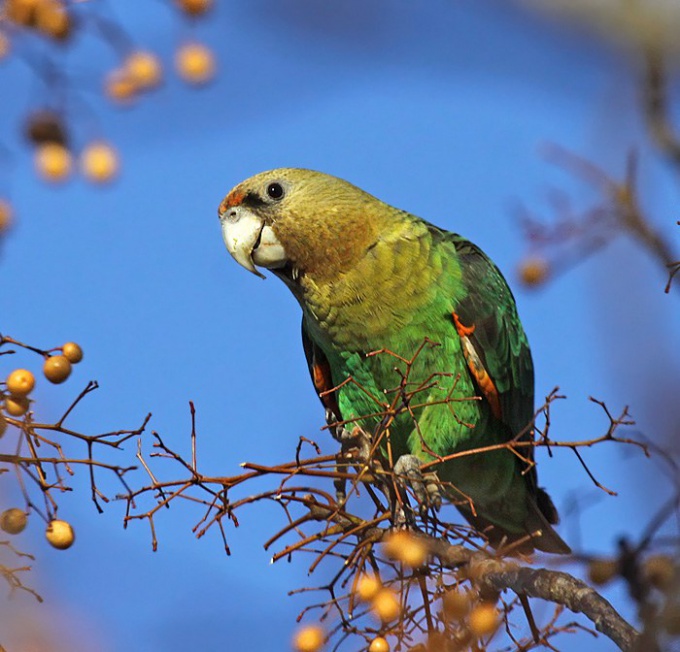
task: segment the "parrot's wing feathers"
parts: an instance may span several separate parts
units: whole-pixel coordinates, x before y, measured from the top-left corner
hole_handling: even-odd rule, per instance
[[[320,347],[313,341],[308,332],[304,317],[302,323],[302,342],[311,378],[322,403],[328,412],[332,414],[337,422],[342,421],[342,417],[340,411],[337,400],[336,392],[331,391],[334,387],[330,365],[325,355]]]
[[[473,290],[457,305],[456,312],[462,324],[475,329],[468,337],[486,370],[492,379],[499,396],[501,420],[507,424],[513,437],[529,426],[533,418],[534,397],[533,393],[534,381],[533,363],[527,339],[522,328],[511,291],[497,267],[479,248],[459,236],[448,234],[459,256],[464,285]]]

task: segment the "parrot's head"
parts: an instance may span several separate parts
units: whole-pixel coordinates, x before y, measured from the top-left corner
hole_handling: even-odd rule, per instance
[[[304,276],[320,279],[333,277],[348,271],[377,241],[385,205],[375,198],[349,183],[333,176],[305,169],[282,168],[261,173],[244,181],[231,190],[221,203],[218,212],[227,249],[237,262],[251,272],[264,278],[257,267],[270,269],[291,285]]]

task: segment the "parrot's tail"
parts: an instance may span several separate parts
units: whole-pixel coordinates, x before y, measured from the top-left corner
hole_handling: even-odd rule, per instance
[[[524,531],[511,531],[492,521],[479,513],[473,515],[470,511],[459,505],[457,506],[468,522],[484,536],[492,547],[496,549],[508,547],[512,551],[508,554],[531,554],[535,549],[555,554],[571,554],[571,549],[552,527],[551,523],[557,523],[557,513],[547,493],[541,489],[537,489],[537,495],[527,495],[527,501],[528,515],[524,523]]]

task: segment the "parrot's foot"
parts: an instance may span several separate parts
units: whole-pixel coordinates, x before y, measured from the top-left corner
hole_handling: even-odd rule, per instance
[[[394,466],[393,471],[399,482],[403,485],[409,486],[412,490],[419,505],[421,515],[425,514],[430,507],[439,512],[442,503],[442,499],[439,481],[435,472],[423,473],[421,469],[421,461],[416,455],[402,455],[397,461]]]
[[[334,435],[341,444],[341,451],[336,458],[336,470],[340,472],[345,471],[350,466],[364,468],[371,466],[371,455],[372,441],[370,435],[357,425],[351,431],[339,425],[335,430]],[[341,504],[346,500],[346,482],[344,478],[337,478],[334,482],[337,502]],[[364,474],[364,480],[369,480],[373,477],[372,473]]]

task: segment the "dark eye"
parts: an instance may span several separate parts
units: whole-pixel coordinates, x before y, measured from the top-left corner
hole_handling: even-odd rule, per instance
[[[268,185],[266,190],[268,197],[274,200],[278,200],[282,198],[284,194],[284,190],[281,184],[277,182],[273,182]]]

